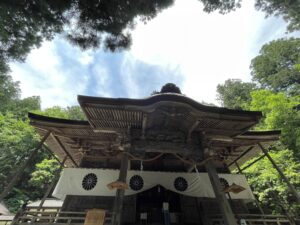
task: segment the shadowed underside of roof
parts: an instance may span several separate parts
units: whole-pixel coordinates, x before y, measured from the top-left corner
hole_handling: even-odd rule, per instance
[[[210,146],[214,151],[225,153],[226,156],[225,161],[228,165],[236,160],[240,164],[259,154],[258,141],[266,147],[279,138],[280,131],[263,131],[257,132],[251,131],[245,132],[251,122],[252,126],[257,120],[258,114],[254,113],[255,116],[242,113],[243,115],[238,114],[222,115],[214,113],[198,111],[198,112],[185,111],[186,114],[181,115],[177,104],[170,106],[167,101],[165,104],[158,104],[149,111],[142,109],[136,109],[136,114],[140,113],[141,120],[139,126],[133,127],[133,138],[140,137],[144,134],[146,139],[161,143],[171,142],[180,147],[185,145],[189,136],[194,132],[203,132],[210,140]],[[61,161],[68,154],[71,158],[65,163],[70,167],[75,167],[80,165],[82,159],[86,158],[92,160],[110,158],[115,158],[120,151],[120,147],[122,140],[122,135],[127,129],[127,127],[118,126],[114,123],[132,123],[133,116],[124,109],[95,105],[93,110],[103,110],[102,113],[96,114],[92,117],[88,115],[91,121],[98,117],[104,121],[106,117],[106,126],[102,127],[98,125],[93,127],[89,124],[92,122],[61,119],[43,116],[30,113],[29,116],[31,125],[33,125],[41,136],[45,135],[48,131],[52,132],[46,142],[47,146],[56,154]],[[190,123],[193,118],[194,122],[188,127],[185,123]],[[189,107],[184,106],[181,110]],[[162,110],[164,108],[170,112]],[[231,124],[230,129],[227,128]]]
[[[208,134],[210,133],[216,135],[220,134],[230,136],[234,136],[243,133],[258,122],[262,115],[261,112],[236,110],[224,108],[203,105],[183,95],[171,93],[165,94],[158,94],[145,99],[106,98],[91,97],[85,96],[78,96],[78,100],[86,116],[92,127],[96,130],[102,131],[114,129],[119,130],[130,128],[149,130],[154,129],[168,129],[172,130],[177,129],[187,133],[191,131],[204,131]]]

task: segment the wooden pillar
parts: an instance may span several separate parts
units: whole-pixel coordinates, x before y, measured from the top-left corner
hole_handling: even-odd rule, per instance
[[[65,156],[65,157],[61,163],[59,168],[55,173],[52,181],[47,189],[47,190],[42,199],[38,207],[37,211],[40,211],[43,206],[44,203],[46,199],[49,195],[54,186],[57,182],[58,181],[58,177],[60,174],[60,173],[63,168],[66,161],[68,157],[69,156]]]
[[[208,160],[205,164],[205,167],[208,173],[216,198],[217,201],[220,207],[225,224],[226,225],[237,225],[237,224],[236,220],[229,203],[227,198],[226,198],[225,194],[222,189],[220,181],[215,167],[213,164],[212,160]]]
[[[0,197],[0,202],[9,194],[12,189],[16,184],[25,170],[27,166],[31,163],[34,157],[43,145],[43,144],[49,136],[51,132],[49,131],[48,131],[39,143],[36,148],[32,151],[27,159],[23,165],[19,167],[19,168],[9,183],[5,188],[1,194]]]
[[[290,190],[296,199],[297,203],[300,204],[300,198],[299,194],[295,188],[289,181],[287,177],[286,177],[282,171],[277,165],[270,155],[269,154],[267,150],[259,143],[258,144],[258,145],[261,149],[262,151],[266,156],[272,164],[275,169],[276,169],[280,176],[287,184]]]
[[[123,205],[125,190],[123,189],[117,189],[114,204],[112,217],[112,221],[111,224],[114,225],[121,225],[122,213],[123,209]],[[120,169],[118,181],[123,182],[125,183],[126,181],[128,167],[129,161],[128,156],[125,152],[122,156]]]

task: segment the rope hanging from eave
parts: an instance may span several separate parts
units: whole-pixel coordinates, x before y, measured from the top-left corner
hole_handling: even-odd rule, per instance
[[[174,153],[173,155],[183,162],[190,165],[195,166],[201,166],[205,164],[208,160],[213,159],[213,157],[209,157],[204,160],[203,160],[200,162],[190,161],[185,159],[177,154]]]
[[[139,161],[148,162],[153,161],[161,157],[164,153],[161,153],[154,157],[149,159],[145,159],[137,157],[128,152],[123,152],[132,158],[129,160],[135,160]]]
[[[149,159],[145,159],[138,157],[135,156],[128,152],[124,152],[124,154],[128,154],[127,155],[132,158],[129,160],[135,160],[143,162],[150,162],[155,160],[159,158],[164,154],[171,154],[173,155],[183,162],[190,165],[195,166],[201,166],[205,164],[208,160],[213,159],[213,157],[210,157],[200,162],[198,162],[187,160],[177,154],[173,153],[161,153],[154,157]]]

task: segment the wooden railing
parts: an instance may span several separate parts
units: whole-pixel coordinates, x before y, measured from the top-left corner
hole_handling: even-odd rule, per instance
[[[238,224],[257,225],[291,225],[294,224],[290,222],[286,216],[280,215],[271,215],[251,214],[236,214],[236,218],[238,222]],[[221,215],[211,215],[209,216],[208,216],[212,222],[213,225],[223,225],[224,223]]]
[[[14,219],[13,224],[13,225],[24,224],[39,224],[43,225],[47,224],[54,223],[57,225],[83,225],[85,220],[86,214],[86,212],[82,212],[60,211],[46,211],[48,210],[39,211],[25,210],[21,215]],[[105,224],[109,224],[109,223],[111,219],[111,214],[107,212],[105,219]]]
[[[13,220],[12,225],[29,225],[27,224],[42,225],[51,224],[53,223],[57,225],[83,225],[86,217],[86,212],[61,211],[57,209],[51,208],[44,208],[38,211],[35,209],[31,208],[27,209],[21,213]],[[286,216],[278,215],[270,215],[248,214],[236,214],[238,224],[257,225],[294,225],[287,218]],[[214,214],[215,215],[208,215],[208,217],[212,223],[212,225],[223,225],[224,223],[222,217],[219,213],[218,215]],[[106,213],[105,220],[105,225],[110,224],[111,220],[111,213]]]

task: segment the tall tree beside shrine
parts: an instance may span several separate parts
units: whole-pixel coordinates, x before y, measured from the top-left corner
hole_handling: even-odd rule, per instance
[[[28,121],[24,121],[21,119],[17,119],[15,115],[11,113],[4,115],[0,113],[0,153],[1,151],[0,160],[0,191],[3,191],[4,188],[11,179],[16,171],[24,162],[32,150],[37,145],[38,137],[35,132],[29,124]],[[32,191],[32,187],[28,184],[27,180],[30,179],[30,175],[34,169],[36,163],[43,159],[47,155],[42,153],[37,155],[34,160],[32,164],[25,170],[21,180],[19,180],[18,184],[13,190],[7,197],[6,202],[10,209],[10,210],[15,211],[24,203],[28,200],[36,198],[38,195],[38,193]]]
[[[27,117],[27,112],[32,111],[45,115],[62,118],[82,120],[85,118],[79,106],[73,106],[65,108],[57,107],[58,106],[43,110],[40,109],[40,97],[34,96],[21,99],[21,91],[19,87],[19,83],[12,80],[11,76],[7,75],[0,75],[0,153],[0,192],[2,191],[16,171],[28,156],[32,150],[37,144],[39,137],[29,124]],[[13,190],[5,200],[10,210],[14,212],[20,208],[27,200],[33,200],[41,198],[53,176],[52,172],[58,168],[58,165],[47,152],[44,148],[34,159],[24,173],[21,179]]]
[[[18,82],[15,82],[13,81],[11,76],[2,74],[0,72],[0,103],[1,101],[0,108],[0,112],[3,113],[7,111],[7,110],[14,101],[19,98],[20,89],[19,86]]]
[[[296,108],[300,103],[300,95],[292,97],[285,96],[285,93],[275,93],[269,90],[259,90],[251,93],[251,97],[252,99],[247,109],[252,110],[258,110],[263,112],[264,118],[256,129],[268,130],[273,129],[280,129],[282,133],[281,136],[281,141],[284,146],[289,149],[293,151],[296,157],[300,161],[300,111]]]
[[[264,45],[261,49],[259,55],[252,60],[251,65],[252,74],[254,81],[256,81],[260,84],[262,88],[266,88],[278,92],[282,91],[290,95],[300,95],[300,72],[298,68],[300,61],[300,38],[291,38],[289,39],[282,39],[276,40]]]
[[[253,128],[257,130],[267,130],[278,129],[282,131],[280,142],[275,145],[270,153],[290,180],[299,191],[300,189],[300,177],[299,173],[300,155],[300,112],[299,108],[300,102],[300,72],[298,68],[300,60],[300,39],[290,38],[292,39],[281,39],[273,41],[263,46],[259,55],[252,60],[251,67],[253,79],[256,83],[248,83],[237,80],[228,80],[223,84],[218,85],[217,91],[218,95],[218,100],[226,107],[233,108],[235,107],[247,110],[255,110],[262,111],[264,116],[259,125]],[[263,204],[265,208],[271,209],[275,212],[280,213],[292,213],[297,214],[300,210],[300,206],[296,204],[286,186],[281,181],[279,177],[272,172],[274,169],[267,159],[264,159],[245,170],[250,184],[254,187],[255,193]],[[252,85],[257,88],[246,88]],[[274,200],[277,203],[275,207]]]
[[[234,109],[241,109],[245,107],[251,100],[251,94],[250,96],[251,91],[255,90],[256,86],[254,83],[248,82],[243,82],[239,79],[227,79],[224,84],[219,84],[217,87],[217,99],[221,104],[224,107]]]

